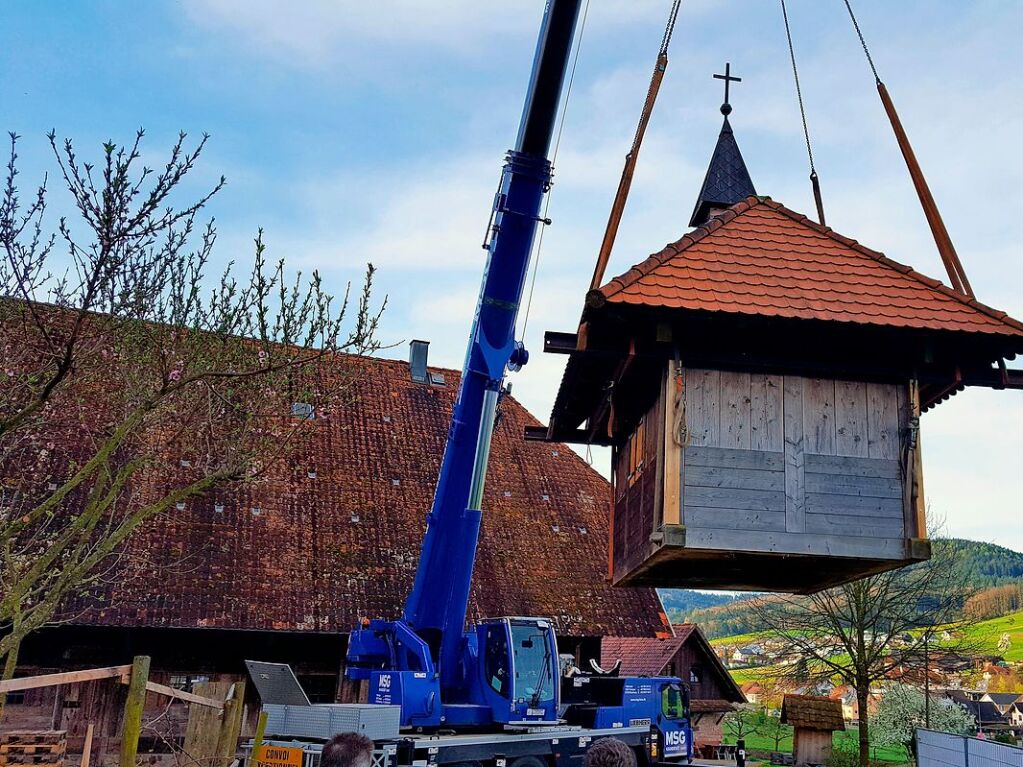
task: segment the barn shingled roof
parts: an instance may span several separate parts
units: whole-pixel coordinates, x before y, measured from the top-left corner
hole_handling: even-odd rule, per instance
[[[805,729],[831,731],[845,729],[841,700],[824,697],[786,694],[783,699],[781,721],[797,729]]]
[[[620,672],[625,675],[652,676],[666,673],[666,666],[687,643],[703,656],[700,664],[705,671],[717,676],[719,688],[727,698],[726,707],[706,708],[709,704],[706,700],[702,703],[704,711],[719,710],[731,710],[731,704],[745,701],[745,696],[716,654],[697,624],[685,623],[674,626],[674,636],[657,638],[637,637],[605,636],[601,643],[601,667],[610,669],[618,659],[622,661]]]
[[[107,578],[103,599],[71,607],[72,621],[78,624],[326,632],[347,632],[363,617],[396,617],[411,586],[460,374],[444,369],[445,387],[412,383],[407,363],[377,358],[346,357],[344,363],[357,381],[351,406],[316,416],[287,464],[275,467],[264,480],[189,500],[187,504],[147,523],[131,540],[120,574]],[[564,445],[524,441],[523,427],[539,425],[520,403],[507,396],[496,431],[484,502],[484,516],[470,606],[470,619],[498,615],[534,615],[553,618],[558,634],[584,636],[608,634],[654,635],[667,627],[654,589],[615,589],[605,582],[609,483]]]

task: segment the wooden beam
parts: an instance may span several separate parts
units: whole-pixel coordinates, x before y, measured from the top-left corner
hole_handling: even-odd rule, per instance
[[[228,767],[236,755],[243,711],[245,681],[239,681],[233,684],[234,689],[233,694],[228,695],[223,708],[221,727],[217,742],[215,767]]]
[[[130,670],[130,679],[127,699],[124,707],[119,767],[136,767],[138,742],[141,733],[146,694],[146,686],[148,681],[151,659],[147,656],[136,656]]]
[[[145,688],[148,692],[152,692],[169,697],[200,705],[205,706],[219,710],[223,710],[223,702],[214,699],[191,693],[158,683],[147,681]]]
[[[549,437],[548,427],[526,426],[524,430],[524,437],[526,441],[556,442],[576,444],[582,444],[589,443],[594,445],[605,446],[611,442],[598,433],[592,440],[590,433],[582,429],[576,429],[565,432],[556,432],[553,438]]]
[[[89,722],[87,726],[80,762],[80,767],[89,767],[92,754],[92,748],[94,732],[94,722]]]
[[[116,666],[17,678],[4,681],[0,681],[0,694],[11,692],[65,684],[129,676],[133,666],[127,665]]]
[[[576,333],[552,331],[546,331],[544,335],[544,353],[569,354],[577,350],[578,337]]]
[[[992,388],[1023,389],[1023,369],[1009,369],[1001,370],[992,368],[984,371],[965,371],[962,376],[962,383],[967,386],[983,386]]]
[[[675,443],[675,423],[677,412],[676,402],[680,385],[684,386],[684,380],[676,380],[676,375],[684,376],[684,370],[674,370],[677,363],[668,362],[662,386],[663,410],[662,448],[663,452],[663,479],[664,487],[662,513],[661,517],[663,525],[681,525],[681,487],[683,447]]]

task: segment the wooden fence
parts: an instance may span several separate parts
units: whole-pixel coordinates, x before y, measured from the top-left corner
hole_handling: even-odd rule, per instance
[[[122,717],[119,767],[135,767],[138,763],[138,746],[143,727],[143,714],[147,694],[154,694],[190,703],[184,750],[189,756],[189,761],[203,767],[227,767],[235,756],[241,724],[244,683],[209,682],[197,685],[194,693],[150,681],[150,657],[136,655],[132,664],[16,678],[0,682],[0,695],[33,689],[101,680],[113,680],[127,687]],[[81,767],[88,767],[90,761],[93,729],[91,724],[86,734]],[[56,736],[64,733],[18,733],[28,749],[35,751],[27,741],[33,736]],[[42,761],[3,761],[0,754],[0,765],[29,763],[50,764]],[[8,744],[7,753],[22,753]],[[0,742],[0,752],[5,746]]]

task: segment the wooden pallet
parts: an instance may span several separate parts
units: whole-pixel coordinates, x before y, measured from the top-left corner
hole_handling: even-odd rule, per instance
[[[66,750],[66,731],[58,731],[40,732],[15,731],[0,734],[0,767],[11,765],[35,765],[39,767],[63,767]]]

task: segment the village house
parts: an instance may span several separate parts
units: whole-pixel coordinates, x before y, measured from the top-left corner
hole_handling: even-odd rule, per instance
[[[1022,694],[1018,700],[1012,705],[1007,713],[1008,720],[1013,729],[1019,731],[1023,730],[1023,696]]]
[[[987,702],[992,704],[1001,716],[1008,718],[1012,709],[1020,700],[1023,694],[1016,692],[987,692],[980,699],[981,702]]]
[[[741,665],[756,665],[762,662],[765,654],[764,649],[760,644],[751,644],[735,649],[731,656],[731,660],[734,664]]]
[[[765,693],[765,689],[763,685],[756,681],[752,681],[743,684],[740,689],[747,701],[752,704],[759,705],[763,702],[763,697]]]
[[[697,749],[708,749],[721,745],[723,739],[722,720],[738,704],[747,700],[712,649],[702,632],[695,624],[683,624],[674,627],[674,636],[656,639],[645,637],[604,637],[601,649],[601,667],[610,668],[620,659],[622,663],[620,673],[627,675],[660,675],[677,676],[689,686],[694,744]]]
[[[365,617],[396,617],[411,586],[459,380],[458,372],[431,368],[424,382],[413,380],[408,363],[388,359],[344,357],[344,372],[354,378],[351,404],[330,413],[317,413],[286,463],[273,467],[265,479],[197,497],[146,524],[133,538],[100,592],[67,606],[64,623],[31,635],[21,651],[19,675],[127,663],[136,653],[152,656],[152,681],[186,689],[197,682],[243,679],[245,659],[290,663],[312,702],[351,701],[360,693],[342,677],[348,632]],[[504,397],[495,433],[469,619],[501,615],[538,615],[553,619],[561,652],[573,655],[580,667],[601,656],[601,638],[606,635],[655,638],[672,634],[656,592],[649,588],[613,588],[606,581],[609,483],[565,445],[524,441],[523,429],[539,424],[514,398]],[[31,692],[7,707],[5,719],[77,732],[106,706],[86,684]],[[172,455],[145,480],[156,486],[181,471],[179,456]],[[713,679],[718,673],[709,650],[702,666]],[[739,697],[728,689],[716,697]]]
[[[990,732],[1001,729],[1007,729],[1008,721],[991,700],[983,700],[985,694],[961,690],[946,690],[944,695],[954,701],[964,708],[973,716],[977,732]]]
[[[829,699],[839,701],[842,707],[842,714],[845,721],[850,722],[858,721],[859,717],[858,702],[856,692],[854,688],[848,685],[840,685],[833,688],[828,695]]]

